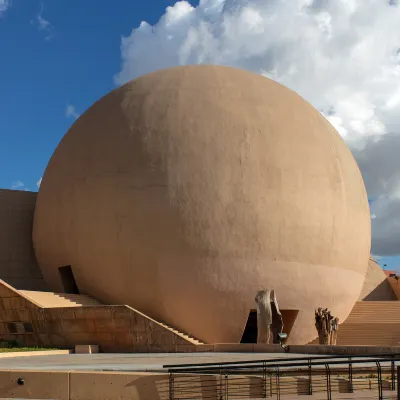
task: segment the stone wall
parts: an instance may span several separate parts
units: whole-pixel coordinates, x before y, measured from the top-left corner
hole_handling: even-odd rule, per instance
[[[42,308],[33,302],[23,297],[20,293],[4,283],[0,282],[0,340],[5,341],[15,340],[26,346],[34,346],[64,348],[72,348],[78,344],[94,344],[99,345],[102,352],[178,352],[195,351],[195,345],[175,332],[127,306],[103,306],[56,308]]]
[[[35,290],[45,290],[46,286],[37,263],[33,250],[32,239],[32,233],[33,217],[37,194],[32,192],[10,190],[0,189],[0,278],[18,289]]]

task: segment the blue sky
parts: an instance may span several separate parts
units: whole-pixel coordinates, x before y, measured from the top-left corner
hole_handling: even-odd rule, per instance
[[[21,186],[20,180],[29,190],[36,190],[36,183],[41,176],[54,149],[73,121],[73,116],[66,117],[66,107],[73,104],[77,113],[81,113],[103,95],[116,87],[113,78],[119,71],[121,64],[121,37],[126,36],[144,20],[154,24],[173,1],[163,0],[119,0],[111,3],[103,0],[60,0],[54,1],[14,0],[0,19],[0,158],[1,162],[0,177],[0,187]]]
[[[369,195],[375,200],[371,205],[373,220],[373,246],[388,256],[379,258],[380,265],[387,264],[388,269],[400,266],[400,226],[398,215],[400,208],[400,121],[399,104],[400,82],[398,78],[400,38],[398,26],[400,7],[377,0],[372,0],[365,6],[355,3],[350,8],[348,0],[320,2],[317,8],[304,9],[304,0],[291,0],[289,9],[284,2],[266,2],[262,0],[201,0],[182,1],[164,0],[120,0],[113,2],[102,0],[0,0],[0,187],[34,191],[55,148],[76,117],[102,96],[116,87],[116,75],[121,82],[153,70],[178,64],[207,62],[234,66],[265,74],[294,89],[321,111],[330,110],[327,117],[342,135],[352,149],[363,173]],[[132,32],[142,21],[149,23]],[[121,49],[122,37],[129,38]],[[361,144],[367,145],[362,151],[357,150]],[[286,26],[284,35],[280,34],[282,26]],[[358,51],[368,47],[368,52]]]

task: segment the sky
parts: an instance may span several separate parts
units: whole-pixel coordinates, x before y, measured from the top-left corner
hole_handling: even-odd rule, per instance
[[[386,268],[400,267],[400,31],[400,8],[394,0],[206,0],[189,1],[148,0],[144,1],[120,0],[111,3],[104,0],[0,0],[0,187],[36,191],[46,165],[56,146],[76,118],[102,96],[125,82],[152,71],[177,65],[209,63],[238,67],[272,78],[296,91],[318,109],[336,128],[352,151],[361,169],[370,201],[372,229],[372,252]]]

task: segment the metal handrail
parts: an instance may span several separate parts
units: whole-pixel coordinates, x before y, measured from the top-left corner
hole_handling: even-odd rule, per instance
[[[267,395],[267,372],[270,379],[275,379],[275,390],[276,398],[279,399],[281,395],[286,393],[285,384],[280,381],[280,376],[295,376],[299,373],[308,377],[308,386],[304,394],[313,395],[313,385],[316,391],[321,392],[321,381],[313,382],[313,377],[325,377],[324,390],[328,400],[332,399],[332,375],[340,376],[342,369],[333,366],[347,365],[348,373],[348,393],[353,393],[355,388],[353,378],[353,374],[366,370],[361,365],[371,364],[377,373],[377,392],[378,399],[383,400],[384,396],[383,389],[383,363],[389,363],[386,370],[390,376],[391,385],[389,390],[395,392],[397,379],[395,371],[396,363],[400,363],[400,357],[390,353],[391,358],[380,355],[373,356],[369,355],[354,356],[362,359],[351,359],[351,356],[331,357],[325,358],[321,357],[301,358],[301,362],[293,362],[294,359],[285,359],[286,363],[271,363],[267,365],[265,360],[250,364],[236,365],[232,363],[228,363],[222,366],[214,365],[217,363],[208,363],[203,367],[184,369],[173,368],[169,370],[169,400],[186,400],[191,399],[198,388],[192,378],[196,376],[220,376],[220,381],[201,381],[201,390],[203,395],[209,387],[211,393],[218,391],[220,400],[227,400],[236,398],[238,392],[230,394],[230,381],[233,385],[232,390],[236,392],[239,384],[244,391],[251,389],[251,383],[244,383],[243,378],[250,375],[256,375],[261,379],[260,392],[261,396],[265,398],[272,396],[272,387],[270,382],[271,395]],[[178,381],[179,393],[175,393],[175,387],[174,376]],[[359,365],[358,369],[352,368],[355,363]]]
[[[388,358],[384,357],[378,358],[377,356],[373,357],[368,357],[368,359],[354,360],[351,356],[344,357],[330,357],[331,361],[327,361],[329,358],[321,358],[317,359],[309,358],[302,358],[300,362],[290,362],[286,363],[278,362],[268,362],[268,360],[257,361],[257,363],[244,363],[237,365],[240,363],[230,364],[218,364],[208,365],[207,363],[203,364],[199,364],[195,367],[186,368],[181,366],[174,366],[171,368],[164,367],[171,373],[180,373],[203,372],[222,371],[247,370],[252,370],[261,369],[265,366],[268,368],[277,368],[275,367],[284,368],[302,367],[317,366],[323,366],[327,364],[332,365],[343,365],[364,364],[380,362],[380,363],[389,362],[400,362],[400,357],[393,358],[395,357]],[[363,357],[355,356],[354,358],[367,358]],[[288,361],[292,361],[295,359],[288,359]]]
[[[171,370],[174,369],[189,368],[193,368],[209,366],[217,366],[215,367],[246,365],[254,364],[271,363],[284,363],[292,361],[305,361],[339,359],[366,358],[382,358],[389,357],[393,358],[396,357],[400,357],[400,353],[382,353],[378,354],[357,354],[335,355],[317,356],[305,357],[283,358],[262,359],[258,360],[251,360],[231,362],[214,362],[195,364],[171,364],[163,365],[163,368]]]

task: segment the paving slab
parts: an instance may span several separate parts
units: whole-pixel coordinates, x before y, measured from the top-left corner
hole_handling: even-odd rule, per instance
[[[313,357],[313,354],[273,353],[213,353],[186,353],[128,354],[73,354],[51,355],[36,355],[33,357],[27,357],[17,356],[12,358],[0,359],[0,370],[39,370],[72,371],[76,370],[89,371],[162,371],[163,365],[172,364],[191,364],[227,362],[237,362],[253,360],[260,360],[281,358],[281,359],[301,357]],[[363,367],[373,367],[376,365],[372,359],[370,364],[364,364]],[[343,363],[345,366],[346,362],[344,359]]]
[[[181,364],[217,362],[229,362],[283,358],[308,357],[304,354],[282,353],[213,353],[185,353],[129,354],[76,354],[36,356],[31,358],[29,357],[15,357],[4,360],[0,359],[0,370],[8,369],[51,370],[59,371],[80,370],[100,370],[141,371],[153,371],[162,370],[163,365],[170,364]]]

